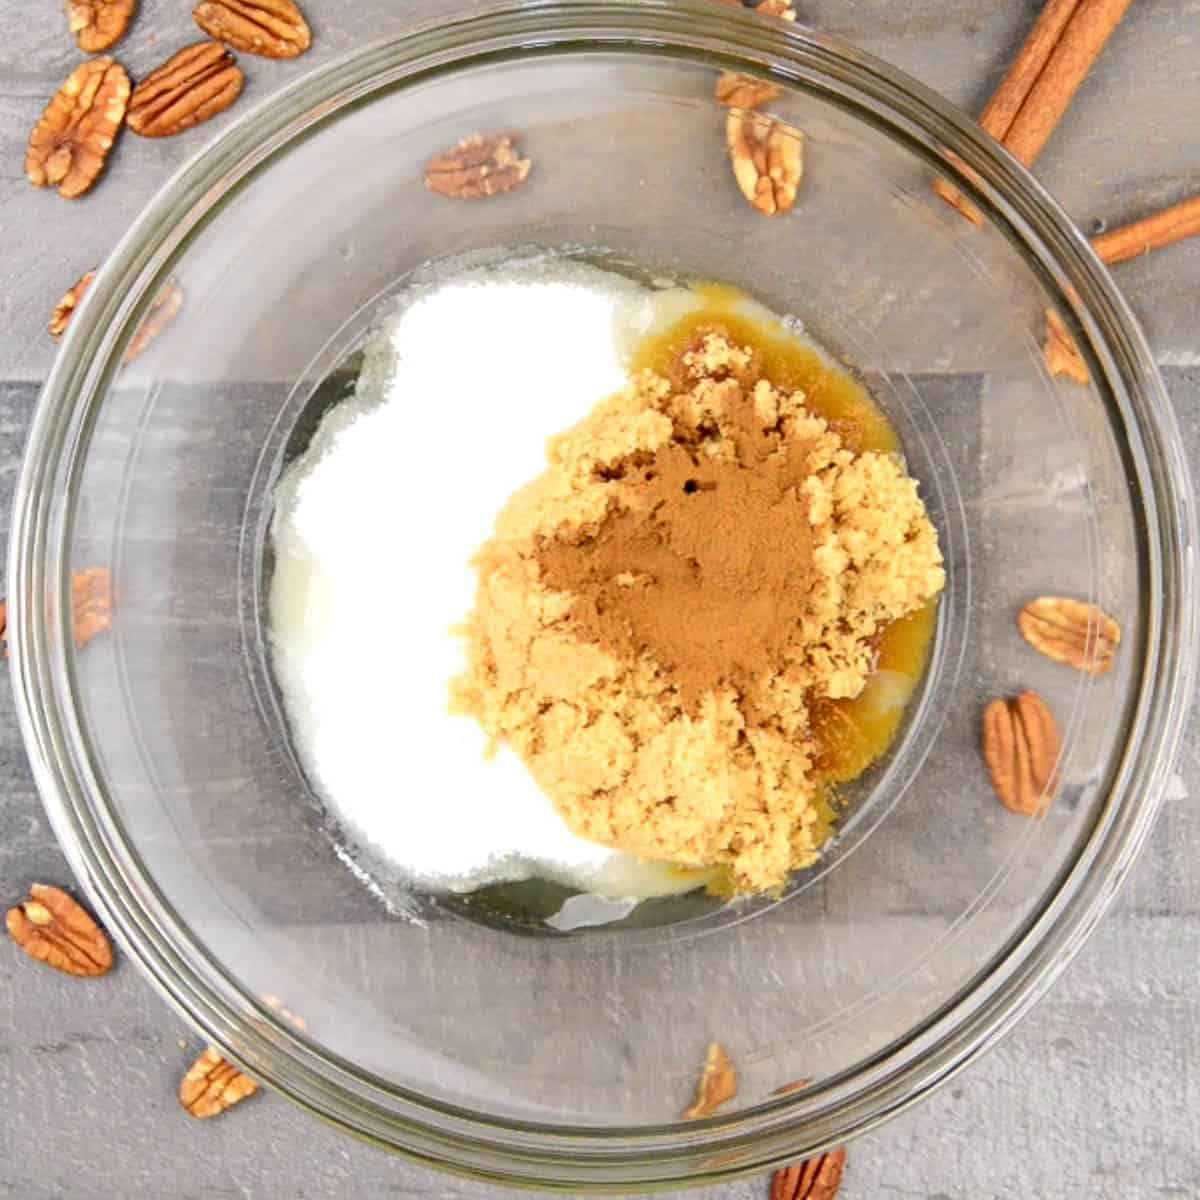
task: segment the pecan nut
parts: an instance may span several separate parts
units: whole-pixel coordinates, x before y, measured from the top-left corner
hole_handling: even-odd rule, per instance
[[[77,648],[81,649],[98,634],[110,628],[113,605],[113,594],[110,571],[106,568],[94,567],[75,572],[72,581],[72,614],[73,636]],[[0,641],[4,641],[4,656],[8,656],[7,605],[5,601],[0,601]]]
[[[63,890],[49,885],[35,884],[30,887],[30,897],[20,905],[9,910],[6,917],[7,930],[14,942],[29,956],[68,974],[83,977],[97,977],[105,974],[112,968],[113,956],[109,940],[86,910]]]
[[[806,1088],[809,1082],[807,1079],[801,1079],[781,1086],[773,1090],[771,1094],[775,1096],[783,1096],[793,1094]]]
[[[737,1089],[737,1079],[735,1067],[724,1048],[716,1041],[709,1045],[694,1101],[682,1114],[686,1121],[710,1116],[722,1105],[735,1097]]]
[[[181,1081],[179,1095],[180,1104],[193,1118],[204,1119],[218,1115],[256,1092],[259,1085],[231,1064],[214,1047],[208,1047],[195,1061]]]
[[[110,570],[103,567],[94,567],[75,572],[72,579],[73,631],[76,647],[81,649],[96,636],[110,628],[113,605],[113,593]]]
[[[1082,354],[1059,314],[1051,309],[1046,309],[1046,328],[1043,346],[1043,356],[1050,374],[1056,377],[1063,376],[1085,385],[1090,381],[1090,375]]]
[[[265,994],[260,998],[268,1007],[277,1012],[297,1029],[303,1032],[307,1030],[307,1022],[304,1017],[289,1010],[278,996],[271,994]]]
[[[157,294],[130,341],[123,356],[123,362],[130,363],[138,358],[175,318],[183,304],[183,293],[180,287],[172,282],[168,282]]]
[[[754,10],[756,13],[781,19],[791,22],[796,21],[797,13],[790,0],[761,0]]]
[[[777,98],[781,93],[781,89],[771,83],[732,71],[723,71],[715,83],[714,96],[718,102],[731,108],[752,109]]]
[[[988,704],[983,713],[982,734],[983,753],[993,787],[1002,803],[1011,811],[1026,816],[1038,815],[1049,807],[1057,781],[1056,770],[1061,748],[1061,738],[1052,713],[1037,692],[1026,691],[1011,699],[999,698]]]
[[[736,181],[745,198],[760,212],[768,216],[786,212],[792,208],[803,172],[803,133],[769,114],[735,109],[728,114],[726,121],[726,139]]]
[[[197,43],[181,50],[145,78],[134,88],[129,101],[126,119],[129,128],[140,136],[154,138],[174,135],[205,121],[228,108],[237,98],[243,88],[244,76],[228,49],[221,42],[209,41]]]
[[[1112,667],[1121,636],[1120,628],[1117,622],[1096,605],[1072,598],[1045,596],[1035,599],[1023,608],[1018,617],[1018,629],[1029,644],[1050,659],[1094,675],[1106,674]]]
[[[129,78],[122,66],[110,57],[91,59],[77,67],[49,103],[31,133],[25,163],[27,178],[37,187],[56,186],[61,196],[73,199],[87,192],[100,175],[124,117],[130,90]]]
[[[463,138],[450,150],[433,158],[425,165],[425,182],[427,187],[438,194],[459,199],[477,199],[511,191],[522,184],[530,173],[531,159],[522,157],[517,147],[517,134],[494,134],[490,135],[473,135]]]
[[[293,0],[201,0],[193,10],[194,20],[207,35],[241,51],[276,59],[296,57],[311,47],[311,31],[303,15]]]
[[[136,0],[67,0],[66,9],[70,31],[75,37],[80,50],[90,55],[110,48],[123,36],[136,8]]]
[[[48,325],[49,334],[56,341],[60,340],[67,330],[75,311],[96,276],[96,270],[92,269],[85,273],[58,301]]]
[[[769,1200],[834,1200],[839,1190],[846,1163],[846,1151],[839,1148],[777,1171],[773,1177]]]
[[[713,0],[725,7],[738,8],[750,7],[752,11],[762,15],[775,17],[790,21],[795,21],[797,14],[790,0],[760,0],[756,5],[747,0],[747,4],[743,4],[743,0]]]

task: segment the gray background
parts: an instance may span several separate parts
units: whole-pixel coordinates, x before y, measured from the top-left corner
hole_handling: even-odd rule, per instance
[[[844,1197],[925,1200],[1026,1196],[1048,1200],[1200,1196],[1200,987],[1200,884],[1191,868],[1200,834],[1188,793],[1200,788],[1200,739],[1193,721],[1150,847],[1110,917],[1054,991],[1001,1047],[927,1103],[852,1146]],[[201,1046],[125,961],[105,980],[80,983],[34,965],[0,941],[0,1195],[32,1200],[61,1197],[476,1197],[500,1193],[417,1169],[335,1134],[273,1096],[262,1095],[217,1121],[200,1124],[185,1117],[174,1100],[179,1077]],[[308,69],[370,38],[443,12],[448,0],[305,0],[316,45],[298,62],[274,63],[241,56],[248,86],[240,103],[202,131],[157,143],[125,136],[96,192],[71,204],[29,187],[22,172],[25,139],[42,106],[79,58],[56,1],[0,0],[0,459],[0,520],[7,532],[11,486],[37,390],[54,354],[44,324],[64,287],[106,255],[132,215],[177,166],[246,106]],[[1038,172],[1087,231],[1131,219],[1200,190],[1200,0],[1138,0],[1047,149]],[[799,0],[801,18],[879,53],[973,111],[982,106],[1041,5],[1020,0]],[[1162,363],[1193,463],[1200,463],[1199,239],[1116,269]],[[0,693],[0,901],[13,902],[30,881],[68,882],[66,867],[43,816],[22,750],[7,688]],[[195,35],[185,0],[147,0],[118,53],[136,79]],[[765,1178],[710,1191],[721,1198],[766,1196]]]

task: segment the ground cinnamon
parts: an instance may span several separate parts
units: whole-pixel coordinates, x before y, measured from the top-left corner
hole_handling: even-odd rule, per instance
[[[627,662],[647,653],[669,672],[688,712],[696,712],[705,696],[721,686],[731,686],[753,706],[763,683],[778,673],[785,649],[801,639],[801,618],[815,580],[809,501],[799,488],[808,474],[809,444],[765,433],[750,389],[736,396],[727,415],[735,455],[716,460],[675,441],[662,446],[626,481],[636,505],[608,514],[597,531],[547,543],[538,556],[545,585],[576,597],[571,617],[577,634]]]

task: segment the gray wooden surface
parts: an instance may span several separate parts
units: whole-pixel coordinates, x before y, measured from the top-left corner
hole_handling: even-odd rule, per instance
[[[844,1193],[848,1200],[968,1200],[1020,1196],[1048,1199],[1200,1197],[1200,987],[1200,880],[1193,868],[1200,830],[1189,793],[1200,790],[1200,737],[1193,721],[1153,842],[1110,918],[1055,990],[1007,1042],[929,1102],[853,1145]],[[173,1099],[179,1076],[199,1045],[126,962],[105,980],[81,984],[30,964],[5,942],[0,947],[0,1195],[29,1200],[84,1197],[474,1197],[490,1191],[418,1169],[352,1142],[264,1094],[218,1122],[187,1120]],[[36,391],[53,357],[44,321],[63,288],[107,253],[136,209],[206,137],[202,132],[159,143],[124,138],[97,192],[73,206],[29,187],[22,176],[23,147],[31,122],[78,58],[57,4],[0,1],[0,382],[0,520],[7,531],[11,487]],[[1200,0],[1138,0],[1044,155],[1039,172],[1085,229],[1134,217],[1200,190]],[[1017,0],[800,0],[801,17],[880,53],[972,110],[982,105],[1040,5]],[[1200,240],[1117,268],[1164,367],[1194,465],[1200,463],[1200,331],[1196,323]],[[15,898],[31,880],[67,881],[66,867],[43,816],[22,750],[7,688],[0,691],[0,898]],[[238,108],[207,126],[215,134],[239,110],[305,70],[369,38],[441,12],[446,0],[307,0],[316,46],[302,61],[282,64],[243,58],[249,84]],[[147,0],[119,54],[136,77],[194,36],[184,0]],[[761,1178],[710,1192],[721,1198],[766,1196]]]

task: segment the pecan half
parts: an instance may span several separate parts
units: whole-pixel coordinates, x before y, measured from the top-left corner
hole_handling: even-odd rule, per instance
[[[1018,615],[1018,627],[1025,640],[1037,650],[1052,660],[1095,675],[1107,673],[1112,667],[1122,632],[1117,622],[1096,605],[1073,598],[1042,596],[1027,604]]]
[[[698,1083],[694,1101],[683,1113],[683,1118],[688,1120],[708,1117],[736,1095],[737,1087],[736,1071],[726,1051],[719,1043],[714,1042],[709,1045],[701,1077]]]
[[[1054,717],[1040,696],[1033,691],[1025,691],[1013,699],[994,699],[984,710],[982,726],[982,749],[994,789],[1005,807],[1018,814],[1030,816],[1044,812],[1051,802],[1056,781],[1056,767],[1061,748],[1061,740]]]
[[[463,138],[450,150],[431,159],[425,167],[425,183],[429,189],[441,195],[463,199],[477,199],[511,191],[524,182],[531,169],[531,159],[521,157],[517,146],[518,134],[494,134],[490,135],[473,135]]]
[[[735,72],[723,71],[715,84],[714,95],[717,101],[727,106],[745,109],[753,109],[778,97],[781,93],[781,89],[768,82]]]
[[[48,325],[48,332],[55,341],[59,341],[66,331],[79,303],[95,278],[96,270],[92,269],[85,273],[58,301]]]
[[[74,639],[77,647],[81,649],[96,636],[110,628],[113,605],[113,594],[110,571],[103,567],[94,567],[75,572],[72,579],[73,624]]]
[[[726,118],[726,138],[735,178],[744,196],[760,212],[768,216],[786,212],[792,208],[803,171],[803,133],[774,117],[755,111],[732,110]]]
[[[292,0],[201,0],[193,10],[194,20],[206,34],[241,51],[272,58],[291,58],[301,54],[311,47],[311,31],[300,10]]]
[[[208,41],[194,44],[179,51],[134,87],[129,101],[126,120],[129,128],[139,136],[154,138],[174,135],[205,121],[228,108],[242,91],[244,76],[228,49],[220,42]]]
[[[75,36],[79,50],[89,54],[98,53],[111,47],[123,36],[136,8],[136,0],[66,0],[66,10],[70,32]]]
[[[846,1151],[839,1148],[777,1171],[773,1177],[769,1200],[834,1200],[839,1190],[846,1163]]]
[[[27,177],[35,187],[57,186],[60,196],[74,199],[88,191],[101,173],[124,116],[130,92],[130,82],[124,68],[110,57],[88,60],[76,68],[46,107],[30,136],[25,164]]]
[[[792,22],[796,21],[797,13],[790,0],[761,0],[754,10],[758,14],[775,17]]]
[[[113,595],[110,572],[107,568],[95,567],[75,572],[72,579],[73,635],[77,647],[81,649],[93,638],[110,627],[113,604]],[[4,656],[8,657],[7,636],[7,603],[0,600],[0,641],[4,641]]]
[[[175,284],[168,281],[158,293],[130,341],[123,356],[123,362],[130,363],[138,358],[174,319],[183,305],[183,291]]]
[[[183,1108],[193,1117],[203,1119],[218,1115],[257,1091],[258,1085],[224,1058],[215,1048],[208,1047],[195,1061],[180,1083],[179,1099]]]
[[[288,1021],[297,1029],[303,1032],[307,1030],[307,1022],[304,1017],[289,1010],[278,996],[271,994],[265,994],[260,998],[268,1007],[277,1012]]]
[[[795,1093],[807,1087],[809,1082],[807,1079],[802,1079],[781,1086],[773,1090],[771,1094],[775,1096],[783,1096]]]
[[[1043,347],[1043,354],[1048,369],[1053,376],[1064,376],[1086,385],[1090,379],[1089,371],[1081,353],[1059,314],[1051,309],[1046,309],[1046,329]]]
[[[100,977],[111,969],[113,961],[112,949],[107,937],[83,907],[64,891],[49,885],[35,884],[30,887],[30,897],[19,906],[9,910],[6,917],[7,931],[15,943],[29,956],[68,974],[83,977]]]

